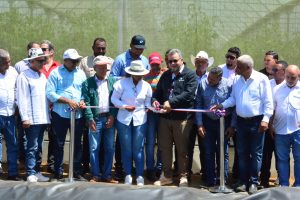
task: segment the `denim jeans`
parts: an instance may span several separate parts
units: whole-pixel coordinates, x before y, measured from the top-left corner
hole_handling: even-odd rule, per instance
[[[131,122],[128,126],[118,121],[117,120],[116,126],[118,131],[121,147],[121,154],[123,166],[125,173],[125,175],[131,175],[132,171],[132,161],[136,162],[135,163],[136,169],[136,176],[143,176],[144,166],[144,140],[146,129],[146,123],[143,124],[138,126],[133,126],[133,122]]]
[[[206,181],[207,185],[212,186],[216,184],[217,176],[218,175],[215,174],[219,174],[220,168],[220,120],[213,120],[208,117],[204,115],[203,116],[203,124],[205,128],[206,132],[205,136],[201,141],[204,147],[204,161],[205,163],[204,168],[204,172],[206,176]],[[224,138],[224,175],[225,180],[227,179],[228,175],[229,162],[228,143],[228,139],[225,135]],[[228,118],[225,121],[225,130],[230,124],[230,119],[229,121]],[[216,162],[217,164],[217,169],[216,168]]]
[[[63,173],[63,165],[64,145],[65,141],[67,132],[70,127],[70,119],[61,117],[56,113],[52,111],[52,121],[53,131],[55,135],[56,140],[55,143],[55,153],[54,151],[55,159],[55,175],[58,175]],[[74,147],[74,174],[78,174],[77,175],[82,173],[81,163],[82,155],[82,128],[84,124],[84,122],[81,118],[75,120],[75,126]]]
[[[294,160],[294,171],[295,181],[293,186],[298,187],[300,187],[300,130],[299,130],[290,134],[284,135],[276,134],[275,139],[275,149],[277,156],[277,164],[279,172],[279,182],[281,186],[289,186],[290,170],[290,150],[292,147],[292,151]]]
[[[154,113],[149,111],[147,114],[147,123],[146,142],[146,164],[147,170],[151,171],[155,171],[154,150],[155,144],[158,132],[158,126],[159,118],[158,114]],[[159,148],[158,150],[157,148],[157,159],[156,166],[157,170],[161,171],[162,165]]]
[[[99,167],[99,155],[100,145],[103,144],[104,146],[104,150],[105,154],[104,159],[104,166],[102,176],[102,178],[106,179],[110,179],[111,177],[111,173],[113,158],[115,146],[114,147],[115,129],[114,127],[110,128],[105,128],[107,119],[107,117],[99,117],[96,121],[95,119],[96,125],[96,132],[89,130],[88,136],[89,134],[89,146],[91,170],[92,176],[97,177],[99,177],[100,170]],[[101,143],[102,138],[103,139],[103,143]]]
[[[256,116],[256,117],[249,119],[242,118],[237,116],[237,148],[239,160],[239,179],[242,184],[253,184],[258,185],[258,173],[260,172],[262,161],[262,157],[264,141],[265,133],[259,133],[258,130],[263,116]]]
[[[3,132],[6,142],[7,151],[8,171],[8,176],[14,176],[18,175],[18,166],[17,162],[18,158],[18,144],[16,130],[16,125],[15,116],[1,116],[0,114],[0,129],[4,131]],[[0,158],[0,162],[2,162],[2,138],[1,136],[0,145],[0,153],[1,157]]]
[[[37,125],[32,125],[28,128],[24,129],[25,133],[25,142],[26,146],[25,153],[25,160],[26,170],[27,176],[33,175],[39,172],[39,167],[37,163],[37,161],[40,157],[39,152],[40,154],[39,149],[42,149],[42,145],[44,132],[47,126],[46,124],[41,124]]]

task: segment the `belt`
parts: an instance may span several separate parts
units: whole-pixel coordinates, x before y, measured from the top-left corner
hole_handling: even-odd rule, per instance
[[[100,113],[96,116],[101,117],[105,117],[109,116],[109,112],[105,112],[107,113]]]
[[[248,121],[257,120],[263,117],[263,115],[256,115],[258,116],[248,117],[242,117],[238,116],[239,119],[240,117],[240,119]]]

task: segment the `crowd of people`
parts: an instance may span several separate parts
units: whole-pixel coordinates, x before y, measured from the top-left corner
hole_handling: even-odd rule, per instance
[[[106,56],[107,41],[103,38],[96,38],[92,46],[93,54],[84,58],[74,49],[68,49],[64,52],[62,64],[54,60],[55,51],[54,46],[50,41],[44,40],[40,43],[30,42],[27,47],[28,57],[11,66],[10,53],[0,48],[0,129],[5,138],[7,150],[8,180],[20,181],[18,163],[25,163],[27,182],[48,182],[50,177],[41,174],[42,147],[45,130],[48,135],[47,171],[53,174],[52,179],[59,180],[63,178],[64,145],[70,125],[71,109],[76,109],[74,151],[74,179],[87,182],[84,176],[87,172],[91,174],[90,182],[100,182],[132,184],[135,177],[137,186],[145,185],[144,176],[155,185],[160,186],[172,184],[174,175],[179,176],[179,187],[187,186],[191,180],[193,158],[195,142],[197,137],[200,154],[201,176],[208,188],[219,184],[220,152],[220,116],[215,113],[219,110],[225,110],[224,172],[226,181],[229,176],[229,142],[231,137],[234,142],[234,162],[232,173],[237,180],[233,187],[238,192],[255,193],[259,186],[267,188],[269,184],[272,155],[275,152],[276,168],[280,186],[300,186],[300,71],[297,65],[288,65],[286,61],[280,60],[277,52],[269,51],[264,55],[264,67],[260,72],[254,69],[254,62],[251,56],[242,54],[238,47],[229,48],[225,55],[225,64],[214,65],[214,59],[203,50],[191,57],[192,67],[188,67],[179,48],[166,50],[164,60],[158,52],[151,53],[148,58],[142,55],[146,45],[145,37],[136,34],[131,40],[129,49],[114,59]],[[295,183],[290,183],[290,150],[293,150]],[[2,161],[2,142],[1,144],[0,161]],[[192,108],[195,112],[183,111]],[[173,146],[176,154],[173,160]],[[0,173],[4,172],[0,163]],[[114,160],[114,174],[112,173]]]

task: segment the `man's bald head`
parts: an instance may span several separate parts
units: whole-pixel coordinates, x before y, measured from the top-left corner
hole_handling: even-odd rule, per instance
[[[296,85],[299,80],[300,74],[300,70],[298,66],[296,65],[290,65],[286,68],[285,73],[285,78],[286,82],[289,87],[294,87]]]

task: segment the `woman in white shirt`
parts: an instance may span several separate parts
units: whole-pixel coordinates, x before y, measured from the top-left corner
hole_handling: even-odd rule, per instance
[[[131,62],[131,65],[125,69],[127,74],[132,75],[116,82],[114,86],[114,91],[111,98],[112,103],[119,108],[116,125],[120,139],[122,160],[125,173],[125,184],[132,185],[132,179],[131,173],[132,169],[132,161],[136,162],[135,163],[136,168],[137,186],[144,186],[143,170],[144,172],[144,137],[147,129],[146,124],[147,118],[146,109],[151,106],[152,90],[150,84],[143,80],[142,81],[143,75],[150,73],[139,59]]]

